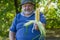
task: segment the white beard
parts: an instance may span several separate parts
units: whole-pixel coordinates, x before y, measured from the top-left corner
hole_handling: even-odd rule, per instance
[[[31,11],[23,11],[25,15],[26,14],[31,14],[33,12]]]
[[[30,10],[23,10],[22,8],[22,12],[25,14],[29,14],[27,15],[32,14],[33,10],[29,11]]]

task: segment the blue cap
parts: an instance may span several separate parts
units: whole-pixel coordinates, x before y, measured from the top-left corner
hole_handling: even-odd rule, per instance
[[[29,3],[35,5],[35,4],[34,0],[21,0],[21,5],[23,5]]]

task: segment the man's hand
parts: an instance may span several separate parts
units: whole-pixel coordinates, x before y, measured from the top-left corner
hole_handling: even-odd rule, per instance
[[[38,27],[38,26],[35,22],[34,24],[34,28],[35,30],[39,30]]]
[[[16,40],[15,37],[15,33],[10,31],[9,34],[9,39],[12,40]]]
[[[38,26],[35,22],[34,24],[34,28],[35,30],[39,30]],[[45,28],[45,24],[42,23],[42,24]]]

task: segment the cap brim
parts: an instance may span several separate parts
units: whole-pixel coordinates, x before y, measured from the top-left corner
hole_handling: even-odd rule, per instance
[[[31,2],[26,2],[28,3],[23,3],[19,5],[21,6],[25,4],[30,4],[35,5],[35,4]]]

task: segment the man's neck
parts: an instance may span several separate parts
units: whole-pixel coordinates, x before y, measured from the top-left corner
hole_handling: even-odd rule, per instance
[[[24,14],[24,16],[28,17],[32,14]]]

